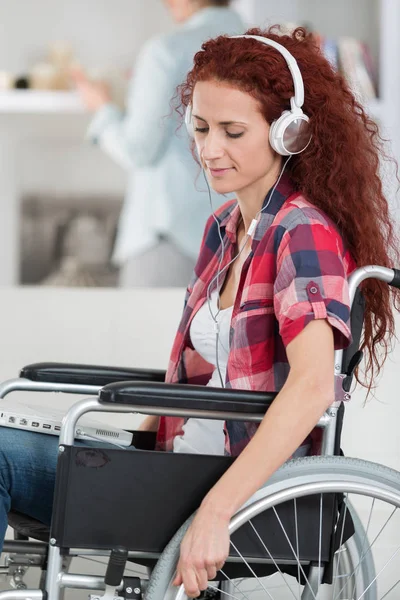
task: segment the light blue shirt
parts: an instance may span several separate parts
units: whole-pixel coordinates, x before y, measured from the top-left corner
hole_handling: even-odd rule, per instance
[[[205,223],[211,211],[208,192],[200,168],[191,154],[189,138],[179,116],[171,104],[178,85],[182,83],[193,64],[193,56],[201,47],[202,42],[223,33],[239,34],[244,32],[244,26],[238,14],[230,8],[208,7],[195,13],[191,18],[172,33],[149,40],[142,49],[136,63],[128,96],[126,113],[121,112],[115,105],[109,104],[98,111],[89,127],[88,138],[99,144],[115,161],[129,171],[128,189],[121,215],[113,259],[116,264],[122,264],[131,257],[141,253],[155,245],[160,235],[166,236],[187,256],[194,259],[198,253]],[[214,210],[228,199],[212,192],[212,199]]]

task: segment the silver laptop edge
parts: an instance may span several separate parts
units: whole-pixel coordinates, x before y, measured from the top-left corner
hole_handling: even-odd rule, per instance
[[[4,409],[0,412],[0,426],[54,435],[59,435],[61,428],[61,420],[52,416],[48,416],[40,415],[40,409],[37,415],[28,413],[33,411],[30,405],[25,412],[23,405],[18,405],[18,410]],[[94,421],[89,424],[84,423],[85,417],[78,422],[75,432],[75,438],[85,440],[107,442],[115,445],[127,447],[131,445],[132,439],[132,433],[118,428],[111,427],[100,422]],[[40,407],[41,410],[46,411],[45,407]],[[89,416],[88,421],[91,421]]]

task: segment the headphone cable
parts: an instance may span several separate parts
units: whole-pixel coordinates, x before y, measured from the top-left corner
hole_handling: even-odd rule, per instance
[[[219,284],[220,278],[222,274],[242,253],[249,239],[254,232],[258,222],[258,218],[261,213],[269,207],[274,193],[279,183],[291,156],[288,156],[272,189],[268,200],[265,206],[261,208],[253,219],[246,234],[240,249],[234,258],[221,269],[222,264],[225,256],[225,246],[220,229],[220,222],[214,212],[210,186],[204,168],[202,170],[208,191],[211,210],[212,215],[218,227],[218,232],[222,247],[220,259],[218,265],[217,273],[210,282],[207,288],[207,301],[210,315],[213,321],[216,334],[216,365],[222,389],[225,387],[220,368],[219,361],[219,337],[220,331],[218,317],[221,311],[220,304],[220,294],[221,288]],[[216,280],[217,302],[217,312],[214,314],[211,307],[211,288]]]

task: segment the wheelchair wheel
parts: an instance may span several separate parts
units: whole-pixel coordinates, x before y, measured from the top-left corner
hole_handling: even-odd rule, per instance
[[[400,473],[378,464],[350,458],[317,456],[289,461],[270,478],[265,486],[258,491],[231,520],[230,527],[232,554],[217,577],[227,580],[222,587],[221,600],[257,600],[262,597],[268,600],[366,600],[397,600],[400,593],[400,546],[397,541],[400,524]],[[177,588],[172,585],[179,556],[180,543],[192,519],[189,519],[168,544],[155,567],[147,589],[145,600],[178,600],[185,598],[183,587]],[[250,537],[259,544],[257,558],[249,555],[248,548],[243,550],[232,540],[246,527],[248,532],[241,537],[245,547]],[[278,544],[276,553],[271,549],[276,543],[276,530],[280,530],[293,560],[289,561],[287,555],[282,561],[282,551]],[[226,576],[231,562],[240,563],[246,573],[237,578]],[[307,556],[308,537],[319,539],[319,556]],[[269,566],[275,573],[264,576],[256,572],[262,560],[260,554],[264,555],[264,564]],[[323,556],[322,545],[331,539],[331,560]],[[307,503],[311,499],[319,508],[316,514],[308,510]],[[325,509],[329,504],[333,507],[334,520],[330,522]],[[292,515],[290,521],[281,517],[284,509]],[[349,520],[352,524],[351,531],[346,532]],[[288,575],[288,565],[291,561],[292,572]],[[332,528],[327,537],[327,522]],[[261,531],[263,523],[267,523],[266,531]],[[340,505],[342,519],[337,519]],[[304,518],[311,518],[309,524],[304,522]],[[330,577],[327,582],[326,574],[330,569]],[[218,585],[210,582],[210,588]]]

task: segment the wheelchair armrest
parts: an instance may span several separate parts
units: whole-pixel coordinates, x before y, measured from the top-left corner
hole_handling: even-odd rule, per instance
[[[394,273],[394,277],[392,281],[391,281],[389,285],[398,289],[400,289],[400,269],[393,269]]]
[[[264,415],[278,393],[259,392],[251,391],[214,388],[204,386],[160,383],[139,381],[133,382],[126,382],[112,383],[102,388],[99,395],[99,403],[110,403],[169,409],[183,409],[212,411],[258,415]]]
[[[164,382],[165,378],[165,371],[150,369],[136,369],[64,363],[35,363],[24,367],[20,372],[20,377],[28,379],[32,381],[42,382],[69,384],[91,385],[101,387],[114,382],[135,380]]]

